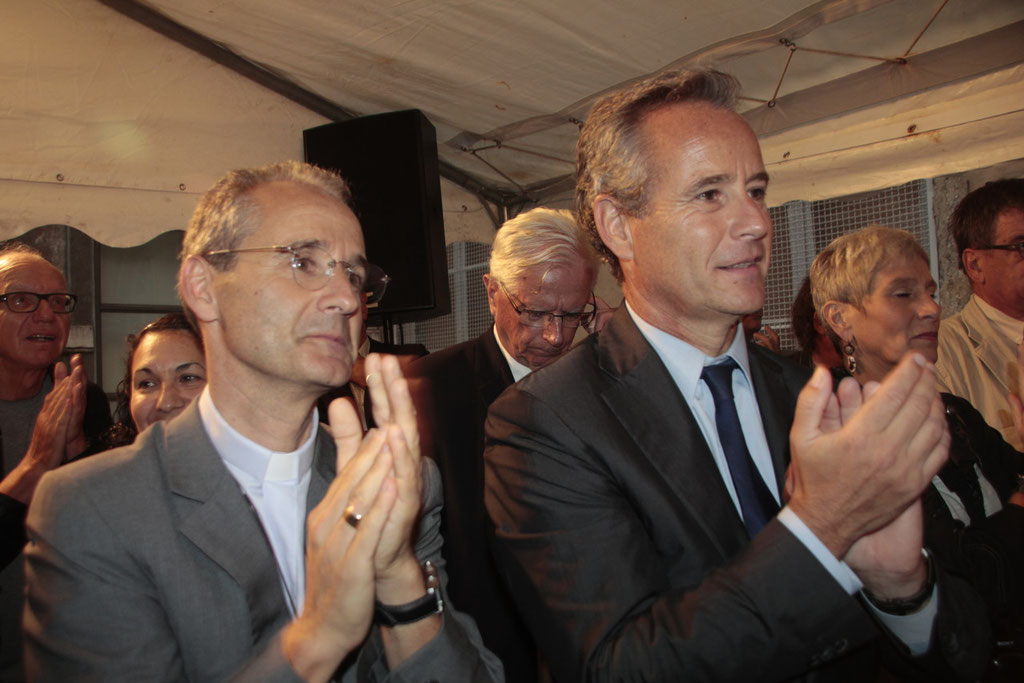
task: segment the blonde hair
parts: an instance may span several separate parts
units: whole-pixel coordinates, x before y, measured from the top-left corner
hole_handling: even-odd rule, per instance
[[[876,224],[838,237],[816,256],[811,266],[809,276],[814,307],[820,319],[831,332],[822,310],[827,301],[836,301],[860,307],[863,301],[871,292],[876,275],[893,261],[901,257],[919,257],[927,264],[929,259],[923,248],[909,232]]]
[[[570,266],[579,261],[583,262],[591,272],[591,289],[597,272],[598,259],[584,231],[580,229],[569,211],[539,207],[523,213],[505,222],[496,235],[492,248],[489,269],[491,276],[511,289],[524,271],[537,265]]]

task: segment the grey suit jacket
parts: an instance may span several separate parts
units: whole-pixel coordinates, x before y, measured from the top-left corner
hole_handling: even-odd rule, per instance
[[[27,581],[28,589],[25,623],[27,673],[32,680],[203,681],[227,680],[298,681],[284,656],[279,632],[289,620],[274,556],[242,492],[209,441],[194,401],[178,418],[145,431],[134,444],[52,472],[41,481],[28,517]],[[392,680],[500,680],[500,666],[483,647],[473,622],[450,610],[444,614],[442,632],[388,677]],[[419,558],[441,564],[439,522],[441,491],[436,469],[425,466],[424,509],[416,550]],[[387,672],[378,630],[374,628],[356,656],[343,663],[338,676],[344,681],[382,680]],[[334,441],[320,429],[307,501],[307,511],[321,501],[334,474]]]
[[[623,307],[598,336],[592,335],[561,359],[510,387],[492,406],[487,426],[485,503],[496,528],[496,552],[524,614],[558,681],[664,680],[725,681],[784,680],[804,676],[814,680],[870,681],[876,666],[873,643],[881,633],[866,610],[835,581],[805,547],[776,519],[750,540],[693,415],[663,363]],[[750,349],[751,376],[780,485],[789,461],[788,436],[796,399],[807,372],[754,345]],[[974,592],[943,577],[940,581],[940,618],[933,647],[940,667],[948,663],[971,674],[984,665],[986,646],[970,630],[983,617],[970,602]],[[958,625],[945,609],[965,616],[964,633],[946,637]]]

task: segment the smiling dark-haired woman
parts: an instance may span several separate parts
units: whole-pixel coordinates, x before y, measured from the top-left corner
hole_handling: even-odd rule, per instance
[[[206,372],[201,337],[182,313],[174,312],[166,315],[148,324],[137,333],[128,337],[129,351],[126,361],[126,374],[117,387],[117,406],[115,412],[115,424],[106,434],[107,447],[112,448],[132,443],[139,433],[155,422],[172,418],[182,411],[206,386]]]
[[[1024,635],[1024,495],[1017,489],[1024,470],[1024,456],[1008,444],[965,399],[943,393],[951,439],[949,459],[923,495],[925,544],[945,567],[971,581],[987,601],[998,643],[1003,643],[1003,651],[997,652],[989,680],[1020,680]],[[937,356],[937,334],[941,309],[935,298],[936,288],[925,252],[908,232],[874,225],[836,239],[817,256],[811,268],[810,279],[815,308],[843,356],[846,372],[863,385],[882,381],[906,353],[914,350],[934,364]]]

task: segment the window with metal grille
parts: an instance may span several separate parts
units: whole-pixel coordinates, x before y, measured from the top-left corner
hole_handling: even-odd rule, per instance
[[[899,186],[872,192],[812,202],[795,201],[770,209],[774,230],[771,264],[767,278],[763,324],[769,324],[779,333],[783,350],[796,349],[791,327],[791,306],[815,256],[836,237],[873,224],[877,224],[907,230],[914,236],[930,256],[933,275],[938,282],[936,267],[936,232],[931,210],[932,190],[931,180],[917,180]]]
[[[422,343],[432,352],[476,337],[493,324],[482,276],[487,273],[491,248],[489,244],[470,242],[455,242],[446,246],[451,308],[451,313],[426,321],[403,324],[403,340],[407,343]]]

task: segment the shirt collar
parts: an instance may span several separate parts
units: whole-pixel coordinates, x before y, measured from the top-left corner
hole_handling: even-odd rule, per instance
[[[198,410],[205,428],[220,457],[252,478],[255,483],[270,482],[294,483],[298,481],[311,469],[317,432],[318,414],[314,407],[309,437],[294,451],[286,453],[276,452],[264,447],[242,435],[229,424],[215,406],[208,385],[198,398]]]
[[[975,294],[972,294],[972,297],[985,316],[1007,337],[1015,344],[1021,344],[1024,336],[1024,321],[1019,320],[999,310]]]
[[[652,325],[639,316],[626,301],[627,310],[643,336],[652,346],[687,400],[693,400],[696,395],[703,366],[720,363],[727,357],[731,357],[737,364],[749,383],[750,373],[748,351],[742,329],[738,329],[730,346],[722,356],[712,357],[708,356],[702,351],[673,335]],[[737,321],[738,328],[741,322]]]
[[[527,366],[519,362],[512,357],[504,347],[500,339],[495,325],[492,329],[499,348],[506,360],[513,376],[514,382],[518,382],[530,373],[531,369]]]

